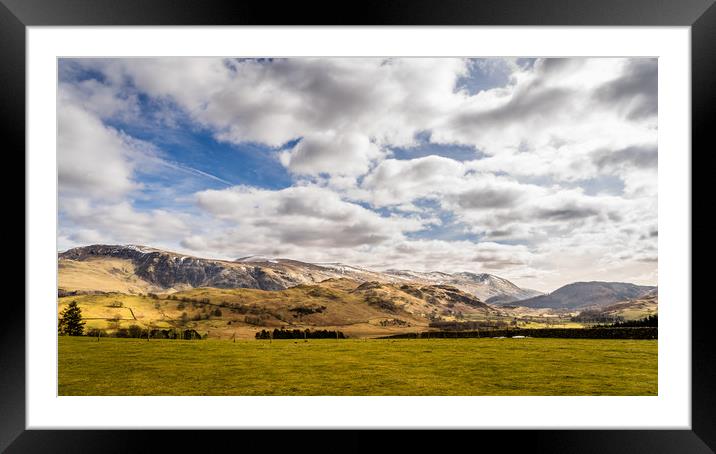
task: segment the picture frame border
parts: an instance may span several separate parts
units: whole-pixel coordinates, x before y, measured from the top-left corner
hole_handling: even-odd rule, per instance
[[[373,0],[340,5],[328,2],[288,3],[278,8],[270,2],[249,1],[91,0],[0,0],[0,51],[3,57],[0,72],[0,122],[8,146],[6,150],[25,149],[26,26],[92,26],[329,25],[336,26],[381,25],[415,26],[426,25],[457,26],[691,26],[692,100],[692,177],[695,149],[706,149],[716,112],[716,89],[712,79],[716,72],[716,7],[713,0],[601,0],[544,0],[537,2],[514,0],[489,1],[443,0],[439,3],[420,0],[383,1]],[[716,448],[716,354],[716,346],[711,331],[713,304],[707,299],[692,302],[692,430],[511,430],[508,449],[556,452],[713,452]],[[230,430],[208,437],[189,431],[70,430],[26,430],[25,391],[25,311],[22,305],[7,301],[3,308],[5,322],[0,334],[0,425],[0,452],[44,452],[49,447],[58,452],[137,452],[136,446],[150,447],[152,440],[161,442],[163,449],[186,447],[200,436],[205,448],[222,445],[235,437]],[[284,443],[289,447],[309,440],[311,431],[303,433],[281,431],[288,435],[272,437],[271,450]],[[342,431],[333,431],[345,443],[362,446],[366,431]],[[501,430],[481,430],[479,443],[483,446],[492,441],[504,444],[506,436]],[[414,441],[441,444],[431,435],[410,434]],[[707,269],[694,269],[692,273],[707,281]],[[707,255],[709,245],[699,253]],[[30,239],[25,235],[25,248]]]

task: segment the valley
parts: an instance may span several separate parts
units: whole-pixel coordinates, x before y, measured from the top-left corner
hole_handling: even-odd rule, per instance
[[[245,257],[232,261],[189,257],[149,247],[96,245],[69,250],[58,256],[58,314],[62,314],[75,302],[85,323],[83,336],[58,336],[59,395],[605,395],[657,395],[657,328],[610,330],[598,326],[658,314],[657,288],[605,282],[576,282],[546,294],[522,288],[504,278],[486,273],[454,272],[378,271],[342,264],[313,264],[287,259]]]

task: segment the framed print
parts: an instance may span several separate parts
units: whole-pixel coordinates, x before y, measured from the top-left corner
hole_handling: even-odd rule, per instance
[[[23,453],[51,444],[61,450],[134,450],[161,435],[163,449],[183,446],[193,435],[188,429],[476,429],[496,442],[515,429],[514,449],[538,446],[550,451],[713,452],[714,358],[708,326],[710,306],[692,295],[692,150],[704,148],[713,108],[713,53],[715,10],[711,1],[653,4],[637,1],[607,5],[554,1],[528,7],[518,3],[376,4],[345,16],[317,20],[319,5],[276,11],[253,2],[211,5],[3,1],[2,103],[8,132],[26,157],[26,303],[8,306],[2,345],[3,397],[2,448]],[[235,435],[224,430],[209,437],[219,446]],[[131,429],[184,429],[171,435]],[[343,435],[360,442],[366,431]],[[305,434],[280,437],[293,444]]]

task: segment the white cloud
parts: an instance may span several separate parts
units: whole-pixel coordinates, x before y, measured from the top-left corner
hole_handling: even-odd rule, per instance
[[[396,205],[454,190],[455,184],[459,184],[465,175],[466,169],[462,163],[448,158],[437,156],[429,156],[410,160],[401,160],[391,159],[381,162],[363,181],[361,188],[368,191],[370,202],[376,206]]]
[[[61,215],[66,219],[61,229],[60,234],[73,243],[83,245],[100,243],[143,244],[169,245],[176,242],[190,231],[193,224],[197,221],[179,213],[158,209],[143,211],[136,210],[129,202],[125,201],[115,203],[101,202],[91,202],[85,198],[63,198]]]
[[[140,108],[137,94],[113,85],[100,82],[94,79],[87,79],[73,83],[60,82],[59,89],[60,105],[72,104],[101,118],[120,118],[129,119],[136,118],[140,112]]]
[[[153,145],[136,139],[103,123],[102,117],[129,118],[136,114],[138,107],[133,97],[121,98],[114,87],[93,81],[84,81],[77,84],[60,83],[58,107],[58,179],[60,223],[59,242],[63,248],[94,243],[126,243],[171,244],[187,232],[186,215],[161,209],[136,210],[130,200],[144,187],[136,178],[136,172],[140,169],[146,173],[168,165],[159,158]]]
[[[305,173],[309,162],[301,159],[302,155],[328,155],[327,136],[334,135],[342,148],[334,152],[342,156],[342,165],[334,170],[338,173],[366,168],[365,162],[380,157],[375,148],[384,144],[407,145],[414,143],[415,132],[433,128],[438,118],[456,107],[464,96],[454,92],[456,80],[467,70],[463,59],[300,59],[276,60],[271,63],[203,58],[162,58],[153,59],[88,60],[84,64],[103,71],[115,84],[129,79],[138,89],[158,98],[173,100],[198,122],[212,129],[219,140],[237,143],[255,142],[278,147],[290,141],[304,137],[309,139],[295,151],[295,159],[283,159],[286,164],[294,163],[294,170]]]
[[[650,95],[655,75],[655,60],[601,59],[539,59],[530,70],[520,67],[512,59],[467,61],[462,59],[323,59],[307,58],[275,60],[270,63],[209,58],[90,60],[86,64],[101,68],[115,84],[129,79],[141,91],[161,99],[172,99],[194,119],[213,130],[218,139],[236,143],[255,142],[277,147],[303,137],[295,149],[283,152],[281,161],[294,173],[304,175],[324,173],[339,177],[367,171],[371,162],[383,159],[382,146],[414,146],[416,133],[430,130],[432,142],[473,146],[492,157],[479,164],[483,170],[530,175],[550,175],[567,181],[591,177],[596,169],[584,163],[586,155],[596,149],[621,149],[638,144],[656,144],[655,118],[648,115],[655,103]],[[481,91],[471,97],[466,91],[456,91],[456,84],[471,66],[482,66],[484,71],[512,71],[505,86]],[[647,112],[632,119],[623,109]]]
[[[119,198],[137,186],[132,179],[133,165],[129,157],[133,152],[129,140],[114,129],[104,126],[98,118],[73,104],[62,104],[58,111],[58,178],[60,193],[82,194],[91,197]]]
[[[340,176],[356,176],[365,174],[368,170],[371,162],[381,156],[381,150],[376,144],[371,142],[368,137],[357,133],[339,134],[329,130],[329,132],[315,133],[307,135],[290,151],[286,151],[281,154],[281,162],[293,173],[300,175],[309,175],[316,176],[320,174],[328,174]]]
[[[61,208],[69,226],[61,233],[64,242],[119,240],[176,243],[202,254],[226,257],[255,254],[291,256],[298,259],[429,269],[493,271],[542,290],[577,279],[648,280],[655,276],[657,191],[656,59],[538,59],[533,66],[518,65],[515,60],[302,58],[265,61],[206,58],[159,58],[149,59],[83,60],[78,63],[102,73],[105,79],[63,82],[60,87],[58,148]],[[292,188],[272,191],[245,186],[198,192],[193,199],[203,214],[136,209],[131,201],[140,186],[136,170],[151,171],[168,166],[151,146],[106,125],[103,120],[139,121],[138,93],[146,94],[160,109],[152,114],[171,127],[181,113],[197,126],[208,128],[217,140],[235,144],[250,142],[268,147],[294,179]],[[408,158],[421,132],[431,146],[463,145],[476,149],[475,159],[462,162],[439,155],[396,160],[389,149],[400,147]],[[456,84],[475,69],[498,81],[492,88],[458,90]],[[430,236],[449,227],[481,239],[441,240]],[[597,180],[616,187],[597,193],[588,188]]]
[[[253,245],[264,243],[319,248],[350,248],[358,246],[372,246],[402,238],[402,233],[421,229],[421,223],[416,219],[392,217],[383,217],[372,211],[353,203],[343,201],[334,191],[315,187],[293,187],[277,191],[262,190],[249,187],[235,187],[224,190],[206,190],[196,195],[198,205],[217,219],[230,222],[231,228],[250,240]],[[197,243],[187,242],[187,246]]]

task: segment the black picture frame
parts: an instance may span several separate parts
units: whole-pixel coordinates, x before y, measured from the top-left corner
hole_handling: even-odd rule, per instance
[[[642,26],[690,26],[692,35],[692,150],[699,150],[700,172],[711,167],[710,131],[716,108],[716,89],[710,77],[716,74],[716,7],[713,0],[544,0],[540,1],[512,0],[443,0],[436,2],[422,0],[339,2],[287,2],[278,7],[272,2],[251,1],[182,0],[0,0],[0,122],[7,151],[25,149],[25,28],[29,26],[124,25],[438,25],[450,26],[473,25]],[[643,452],[656,453],[679,452],[713,452],[716,447],[716,357],[711,327],[712,302],[705,299],[692,302],[692,430],[576,430],[516,431],[506,434],[502,431],[486,430],[467,436],[463,442],[474,441],[484,447],[497,443],[501,450],[539,452]],[[185,431],[53,431],[25,430],[25,311],[21,303],[6,301],[3,305],[3,326],[0,333],[0,451],[16,453],[39,452],[153,452],[152,443],[161,440],[161,451],[185,450],[200,438],[204,452],[219,446],[239,446],[243,449],[267,449],[265,434],[259,437],[237,436],[230,430],[208,435]],[[272,450],[298,446],[312,436],[310,432],[283,432],[277,436],[269,435]],[[364,432],[335,431],[344,445],[354,448],[371,448]],[[431,441],[445,449],[445,436],[412,432],[408,437],[428,447]],[[392,436],[380,445],[387,448],[402,445],[404,436]],[[693,274],[708,282],[707,270],[694,268]],[[711,247],[706,245],[699,253],[706,255]]]

